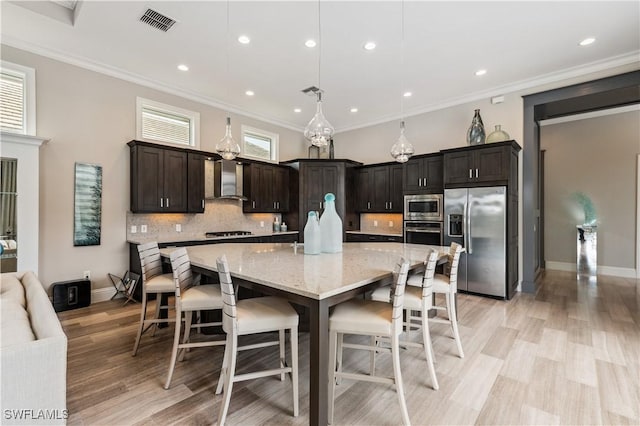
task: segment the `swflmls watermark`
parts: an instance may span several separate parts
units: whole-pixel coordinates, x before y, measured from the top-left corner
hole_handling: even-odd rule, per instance
[[[62,420],[68,419],[68,410],[64,409],[5,409],[3,412],[3,418],[6,420],[18,420],[39,421]]]

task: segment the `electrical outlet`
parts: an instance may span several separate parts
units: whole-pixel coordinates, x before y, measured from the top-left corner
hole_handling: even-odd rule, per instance
[[[265,224],[265,223],[264,221],[260,221],[260,227],[263,228],[264,228]]]
[[[389,227],[393,227],[394,224],[393,221],[389,221],[388,223]]]
[[[85,280],[90,280],[91,278],[91,273],[88,269],[87,271],[84,271],[83,276]]]
[[[130,233],[134,234],[137,233],[137,227],[136,225],[132,225],[130,228]]]
[[[176,224],[175,227],[176,232],[181,232],[181,224]]]
[[[141,225],[140,228],[140,232],[142,233],[146,233],[147,231],[147,225]]]
[[[376,227],[378,226],[378,221],[376,220],[373,221],[373,226]]]

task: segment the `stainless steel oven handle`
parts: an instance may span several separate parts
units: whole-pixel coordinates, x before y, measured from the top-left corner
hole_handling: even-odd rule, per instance
[[[433,229],[412,228],[406,228],[406,232],[428,233],[439,233],[442,231]]]

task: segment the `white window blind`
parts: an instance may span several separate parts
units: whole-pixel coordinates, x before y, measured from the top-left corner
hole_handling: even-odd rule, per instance
[[[143,106],[142,113],[142,137],[148,139],[176,144],[190,145],[191,126],[191,122],[190,118],[174,114],[161,111]]]
[[[273,162],[277,162],[277,155],[279,135],[277,134],[243,125],[242,128],[242,135],[243,149],[242,156],[259,159],[266,161]]]
[[[139,97],[136,98],[136,123],[137,137],[141,140],[176,145],[189,146],[199,148],[199,113],[197,112]]]
[[[0,126],[2,130],[21,133],[26,133],[25,122],[25,114],[26,110],[25,101],[25,77],[9,73],[3,71],[0,75]]]

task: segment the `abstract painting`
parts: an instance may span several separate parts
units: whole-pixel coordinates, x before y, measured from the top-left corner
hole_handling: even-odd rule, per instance
[[[75,185],[74,208],[74,246],[79,246],[100,245],[101,239],[101,206],[102,184],[102,167],[98,165],[79,163],[75,163]]]

